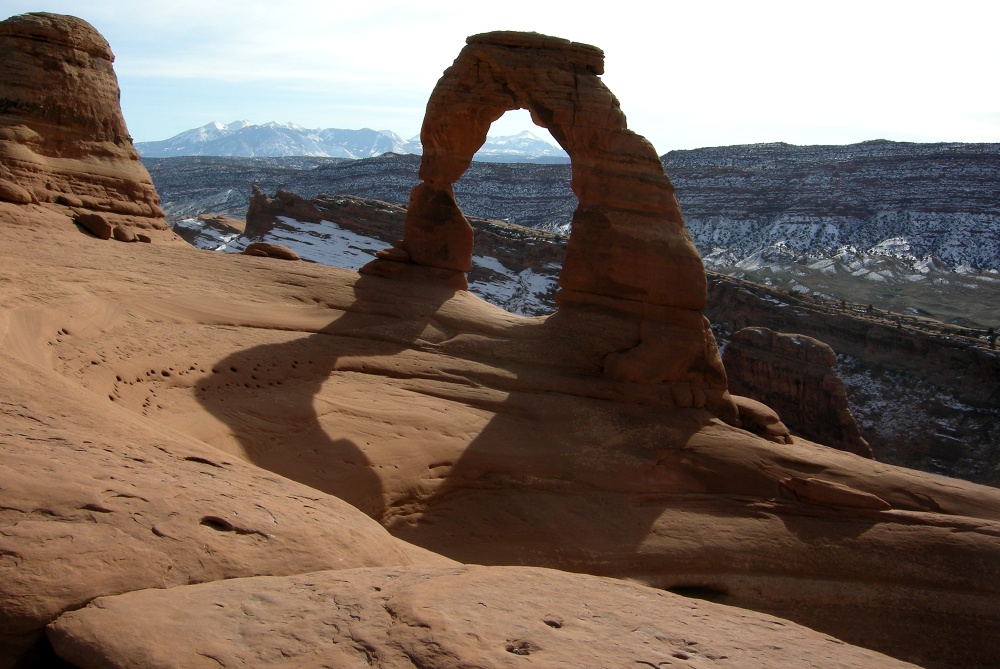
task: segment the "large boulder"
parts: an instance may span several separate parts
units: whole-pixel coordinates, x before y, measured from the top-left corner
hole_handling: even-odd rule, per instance
[[[727,371],[731,393],[749,396],[773,408],[793,432],[813,441],[871,458],[873,452],[861,433],[849,407],[845,386],[835,371],[836,356],[830,346],[814,338],[799,334],[780,333],[761,327],[750,327],[736,332],[726,349],[723,359]]]
[[[114,56],[106,40],[88,23],[78,18],[47,13],[33,13],[14,16],[0,23],[0,221],[11,223],[28,220],[18,211],[21,207],[50,209],[57,217],[30,216],[33,225],[52,223],[71,229],[74,221],[93,233],[93,216],[100,215],[108,225],[108,234],[96,232],[103,239],[111,238],[111,229],[122,228],[116,239],[134,239],[137,232],[162,241],[180,241],[169,229],[149,175],[134,148],[119,105],[120,92],[113,68]]]

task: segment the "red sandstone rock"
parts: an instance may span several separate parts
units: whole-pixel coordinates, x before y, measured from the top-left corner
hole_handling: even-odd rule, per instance
[[[385,669],[494,667],[516,669],[527,666],[589,668],[614,667],[699,667],[867,669],[915,667],[880,654],[855,647],[787,621],[616,580],[536,568],[463,566],[450,568],[360,569],[278,578],[258,577],[100,598],[83,609],[66,614],[47,629],[58,655],[83,669],[226,667],[338,667],[375,666]]]
[[[797,498],[805,502],[835,506],[853,507],[876,510],[888,510],[892,508],[890,504],[876,495],[860,491],[843,484],[814,478],[791,477],[782,481],[782,485],[794,493]]]
[[[736,422],[736,411],[726,392],[725,374],[707,322],[700,314],[706,303],[706,280],[701,260],[688,234],[670,182],[651,144],[628,129],[617,100],[602,82],[603,52],[595,47],[535,33],[495,32],[468,37],[466,46],[432,91],[421,131],[423,150],[419,184],[412,191],[403,239],[399,244],[409,263],[462,272],[471,267],[472,231],[454,200],[452,185],[470,165],[474,153],[484,142],[491,124],[509,109],[528,108],[535,123],[548,129],[571,157],[573,173],[571,186],[579,201],[556,296],[560,310],[608,310],[636,327],[638,338],[628,347],[603,352],[603,372],[611,379],[653,385],[681,383],[691,394],[683,392],[676,398],[683,404],[708,407],[726,421]],[[380,257],[362,271],[389,277],[401,272],[384,266],[394,261]]]
[[[129,243],[137,241],[137,235],[129,229],[120,225],[118,225],[113,228],[112,233],[113,238],[118,241]]]
[[[12,665],[37,641],[45,624],[101,595],[236,577],[427,561],[434,557],[391,540],[371,518],[379,518],[397,537],[466,562],[541,566],[629,579],[659,589],[716,597],[725,604],[764,612],[929,667],[992,667],[1000,647],[1000,495],[996,490],[893,467],[807,442],[779,445],[722,423],[698,407],[694,384],[641,384],[604,377],[600,352],[626,348],[639,334],[604,309],[563,311],[547,318],[518,318],[459,290],[366,277],[316,264],[253,262],[178,246],[138,247],[55,233],[23,222],[0,234],[0,630],[0,658]],[[784,481],[795,478],[833,482],[884,500],[892,510],[818,501],[821,485],[795,491]],[[499,578],[504,596],[517,586]],[[638,610],[621,600],[611,608]]]
[[[802,635],[800,627],[729,609],[736,619],[694,602],[678,614],[658,588],[721,598],[727,604],[761,610],[935,667],[993,667],[1000,642],[1000,500],[995,490],[884,465],[805,442],[790,449],[722,423],[701,408],[729,400],[698,311],[579,290],[549,319],[521,319],[442,285],[402,283],[301,263],[259,263],[177,247],[135,248],[35,229],[60,214],[51,208],[8,204],[0,213],[20,212],[0,241],[0,519],[0,662],[30,667],[43,625],[65,615],[51,630],[57,649],[78,664],[221,663],[212,657],[282,662],[285,654],[329,664],[324,648],[338,661],[433,666],[546,664],[546,648],[577,666],[615,664],[630,647],[670,654],[624,658],[632,664],[719,664],[721,637],[740,663],[797,664],[819,657],[833,665],[894,666],[873,654],[853,655],[839,641]],[[321,570],[445,561],[389,537],[371,518],[425,547],[468,561],[546,566],[640,581],[646,588],[567,574],[489,568],[372,570],[331,577]],[[559,607],[551,617],[532,618],[548,597]],[[384,264],[446,273],[458,271],[408,263]],[[262,574],[299,574],[294,580],[247,578]],[[184,584],[218,580],[204,591]],[[687,645],[694,629],[699,655]]]
[[[738,410],[741,423],[741,427],[777,443],[785,443],[790,444],[794,441],[789,431],[776,412],[765,404],[744,396],[732,395],[733,400]]]
[[[798,334],[776,333],[766,328],[754,327],[738,331],[727,348],[724,357],[731,392],[752,397],[773,408],[791,429],[810,440],[870,458],[872,454],[850,411],[844,386],[834,369],[836,355],[828,345],[816,339]]]
[[[254,242],[247,246],[243,253],[246,255],[260,256],[286,260],[301,260],[301,258],[291,249],[283,245],[265,242]]]
[[[78,18],[45,13],[16,15],[0,23],[0,100],[0,200],[20,206],[35,202],[67,217],[63,222],[68,230],[77,214],[95,212],[105,216],[111,225],[135,232],[139,230],[162,241],[180,241],[168,228],[152,183],[133,146],[120,109],[118,84],[112,66],[114,57],[107,42],[92,26]]]
[[[105,215],[98,213],[84,213],[79,215],[73,220],[78,224],[93,234],[100,239],[106,240],[110,239],[113,233],[114,227]]]
[[[29,204],[33,202],[33,196],[28,190],[14,183],[4,180],[0,180],[0,200],[11,202],[15,204]]]

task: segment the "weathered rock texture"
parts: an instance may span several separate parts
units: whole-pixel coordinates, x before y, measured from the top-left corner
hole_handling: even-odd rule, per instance
[[[509,110],[527,108],[536,124],[548,129],[570,156],[572,164],[572,189],[578,199],[557,298],[561,309],[614,312],[631,323],[637,338],[630,347],[606,352],[601,365],[608,378],[648,384],[687,383],[696,406],[709,406],[724,419],[736,421],[736,412],[726,392],[725,376],[706,320],[700,315],[706,300],[706,280],[700,258],[686,230],[673,189],[651,144],[628,129],[617,100],[602,82],[603,52],[595,47],[532,33],[498,32],[472,36],[452,66],[444,74],[431,94],[421,132],[423,152],[418,184],[411,192],[403,237],[397,248],[362,271],[389,276],[396,275],[384,261],[398,260],[451,272],[466,272],[471,266],[473,232],[455,201],[452,186],[467,169],[476,150],[484,143],[491,124]]]
[[[837,362],[835,353],[828,345],[816,339],[798,334],[777,333],[762,327],[743,328],[734,335],[726,348],[723,360],[726,367],[731,392],[752,397],[774,409],[793,432],[813,441],[870,458],[873,454],[851,414],[844,385],[834,369]]]
[[[849,646],[828,636],[773,617],[686,598],[620,581],[534,568],[465,566],[448,568],[372,569],[322,572],[300,576],[247,578],[166,590],[149,590],[97,600],[86,608],[63,616],[47,631],[61,657],[84,669],[235,667],[378,667],[385,669],[494,667],[516,669],[526,666],[563,667],[676,667],[817,668],[878,667],[888,669],[914,667],[874,652]]]
[[[294,574],[342,567],[427,565],[433,555],[414,552],[412,544],[471,563],[540,566],[621,578],[769,613],[925,666],[992,667],[1000,647],[1000,494],[992,489],[904,470],[801,440],[780,445],[722,423],[703,410],[659,402],[653,387],[606,378],[595,353],[629,338],[594,315],[590,330],[567,330],[562,312],[544,319],[515,317],[460,290],[368,277],[319,265],[204,252],[173,245],[124,245],[25,224],[0,234],[0,558],[0,656],[8,666],[41,643],[44,625],[98,596],[241,576]],[[387,537],[375,519],[411,546]],[[146,638],[151,653],[165,642]]]
[[[118,83],[112,67],[114,57],[107,42],[93,27],[79,18],[43,13],[17,15],[0,23],[0,218],[7,222],[17,222],[17,207],[43,207],[53,215],[34,219],[45,224],[70,226],[74,220],[101,238],[134,241],[138,232],[161,240],[179,241],[168,228],[149,174],[139,161],[120,110]]]

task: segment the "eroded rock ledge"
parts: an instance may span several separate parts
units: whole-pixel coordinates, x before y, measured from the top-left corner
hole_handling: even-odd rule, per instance
[[[848,405],[846,389],[835,371],[836,354],[827,344],[806,335],[774,332],[762,326],[738,330],[727,347],[724,357],[732,392],[751,396],[772,407],[793,430],[821,443],[869,458],[873,457],[871,448],[862,436]]]

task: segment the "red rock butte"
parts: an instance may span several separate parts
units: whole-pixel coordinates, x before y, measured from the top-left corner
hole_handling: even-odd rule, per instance
[[[0,170],[0,221],[17,223],[20,215],[16,206],[36,207],[42,210],[36,220],[57,227],[70,227],[74,221],[103,239],[137,240],[179,241],[165,221],[156,190],[133,145],[119,106],[120,92],[113,66],[114,56],[108,43],[89,23],[75,17],[44,13],[16,15],[0,23]]]
[[[571,157],[573,191],[578,199],[557,298],[560,311],[615,313],[636,330],[636,341],[624,350],[604,352],[603,374],[617,380],[650,384],[687,383],[680,402],[709,407],[727,420],[735,421],[735,411],[727,396],[725,376],[707,320],[700,314],[706,304],[706,279],[701,259],[687,231],[672,186],[651,143],[628,129],[617,99],[599,78],[604,71],[604,53],[597,47],[539,34],[501,31],[471,36],[452,66],[447,69],[430,96],[421,132],[423,152],[418,184],[411,192],[403,239],[362,272],[396,277],[405,270],[390,263],[407,262],[459,287],[466,287],[463,275],[472,265],[473,231],[457,205],[452,186],[459,179],[486,138],[491,124],[509,110],[527,109],[536,124],[547,129]]]

